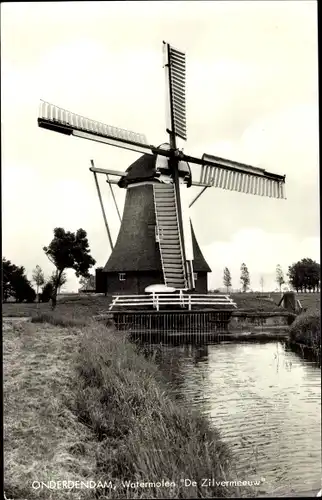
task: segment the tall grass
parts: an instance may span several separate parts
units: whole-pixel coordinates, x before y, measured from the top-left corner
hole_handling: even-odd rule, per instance
[[[63,315],[56,311],[52,312],[41,312],[37,314],[32,316],[31,321],[33,323],[47,323],[55,326],[59,326],[64,328],[75,327],[80,327],[84,326],[88,324],[88,320],[86,316],[72,315]]]
[[[91,431],[86,425],[82,424],[69,406],[74,397],[75,373],[73,366],[73,358],[78,341],[76,328],[59,328],[46,323],[36,324],[26,322],[6,325],[3,334],[4,405],[4,489],[7,499],[20,500],[47,500],[51,499],[63,500],[67,497],[75,500],[89,498],[86,491],[77,491],[38,489],[31,488],[33,481],[46,481],[54,480],[81,481],[95,474],[95,459],[96,445]]]
[[[222,485],[204,488],[200,486],[202,478],[213,478],[218,481],[232,480],[236,479],[232,470],[232,457],[227,447],[221,440],[217,431],[210,428],[207,420],[199,414],[181,407],[168,396],[165,385],[160,380],[157,367],[142,355],[137,353],[134,346],[125,339],[101,326],[93,324],[83,330],[77,365],[79,376],[77,390],[77,404],[76,411],[81,421],[90,427],[94,432],[99,444],[97,455],[97,473],[101,476],[112,478],[116,481],[124,480],[157,482],[163,480],[174,481],[176,485],[171,492],[166,488],[150,488],[136,491],[128,490],[121,485],[113,495],[113,498],[168,498],[170,494],[175,498],[207,498],[216,496],[225,497],[239,496],[242,492]],[[198,483],[199,487],[185,487],[181,480],[191,477]]]
[[[230,451],[204,417],[179,405],[171,396],[156,364],[138,352],[135,345],[129,343],[126,338],[93,321],[80,325],[77,318],[59,317],[57,312],[49,315],[40,315],[31,322],[13,326],[5,332],[5,490],[7,498],[37,500],[91,499],[126,498],[200,498],[254,496],[254,491],[245,486],[240,487],[221,484],[201,488],[202,478],[212,478],[217,482],[237,480]],[[52,480],[111,481],[117,486],[115,490],[106,489],[90,490],[61,490],[31,489],[32,480],[47,481]],[[155,483],[165,481],[174,482],[170,488],[153,486],[129,488],[121,483],[128,480]],[[181,479],[196,480],[197,486],[185,487]]]

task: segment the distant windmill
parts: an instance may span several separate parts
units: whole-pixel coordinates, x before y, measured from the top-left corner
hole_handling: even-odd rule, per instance
[[[97,274],[96,290],[100,292],[117,293],[142,293],[148,285],[159,283],[181,290],[195,290],[201,293],[207,292],[207,273],[211,271],[203,256],[197,243],[189,217],[188,209],[204,192],[208,187],[214,187],[274,198],[284,198],[285,176],[270,173],[260,168],[206,154],[199,158],[187,155],[177,147],[176,138],[187,139],[186,128],[185,78],[186,72],[185,55],[163,41],[166,78],[168,123],[166,130],[169,136],[169,142],[157,147],[149,144],[144,135],[113,127],[70,112],[42,100],[38,122],[39,126],[58,132],[134,151],[144,154],[124,172],[94,167],[93,161],[90,169],[94,174],[99,197],[112,252],[104,269]],[[97,179],[97,173],[106,175],[113,195],[112,183],[127,190],[124,209],[117,241],[114,247],[110,233]],[[202,188],[189,206],[185,191],[192,186],[198,186]]]

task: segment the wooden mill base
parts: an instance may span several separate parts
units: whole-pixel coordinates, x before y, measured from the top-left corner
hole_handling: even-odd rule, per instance
[[[232,310],[220,310],[186,311],[179,310],[163,311],[139,311],[113,312],[113,319],[116,330],[121,331],[127,331],[133,337],[152,341],[169,339],[190,341],[199,339],[200,341],[205,339],[215,337],[219,334],[228,331],[228,327],[232,312]]]

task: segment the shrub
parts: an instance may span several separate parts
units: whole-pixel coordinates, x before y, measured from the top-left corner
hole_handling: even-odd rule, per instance
[[[36,297],[36,293],[34,289],[29,285],[26,285],[24,292],[24,301],[28,303],[32,303],[35,301]]]
[[[26,302],[30,303],[34,302],[36,298],[36,294],[34,290],[31,286],[28,280],[23,276],[24,277],[18,277],[20,278],[15,281],[15,289],[13,294],[16,299],[18,303]]]
[[[19,267],[13,264],[8,259],[2,258],[3,285],[3,300],[6,301],[8,300],[10,296],[14,297],[18,303],[27,302],[35,302],[36,294],[31,285],[25,273],[25,269],[23,266]]]
[[[45,302],[47,303],[51,299],[53,292],[53,285],[51,281],[48,281],[45,285],[41,294],[40,297],[41,302]]]
[[[311,347],[320,351],[321,349],[321,340],[320,319],[320,315],[319,311],[309,311],[298,316],[292,324],[289,331],[290,337],[290,342],[302,344]]]

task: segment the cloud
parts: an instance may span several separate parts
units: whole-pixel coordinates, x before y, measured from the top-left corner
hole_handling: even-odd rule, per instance
[[[192,219],[195,226],[202,225],[200,232],[201,243],[206,245],[219,237],[224,241],[245,225],[257,226],[268,232],[291,233],[298,237],[311,237],[319,234],[319,214],[318,143],[317,107],[313,104],[300,104],[266,114],[250,125],[238,141],[229,141],[203,145],[205,152],[224,156],[260,166],[271,172],[286,174],[286,201],[258,197],[215,189],[208,189],[192,208]],[[209,221],[207,228],[202,224],[203,216],[212,207],[212,217]]]
[[[240,288],[240,267],[243,262],[246,263],[250,273],[251,281],[251,288],[260,290],[260,277],[265,275],[265,289],[270,290],[276,288],[275,277],[276,264],[280,264],[286,276],[289,265],[307,256],[319,261],[320,249],[320,240],[316,237],[300,239],[291,234],[287,234],[269,233],[255,227],[248,227],[240,230],[233,234],[230,240],[227,242],[218,241],[204,247],[203,250],[204,255],[212,270],[209,280],[211,287],[216,288],[223,286],[223,270],[226,266],[230,269],[232,276],[232,284],[233,288]]]

